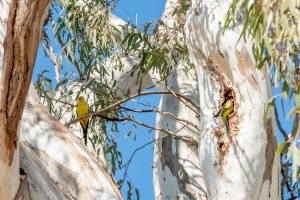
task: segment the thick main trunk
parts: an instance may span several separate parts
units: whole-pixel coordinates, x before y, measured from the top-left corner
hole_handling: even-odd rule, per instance
[[[17,192],[19,185],[19,149],[18,145],[19,133],[19,126],[28,90],[30,84],[37,51],[46,13],[47,13],[50,1],[46,0],[26,1],[7,0],[1,1],[0,6],[1,13],[0,14],[0,169],[0,199],[13,199]]]
[[[280,199],[279,180],[279,156],[276,152],[277,146],[277,141],[273,119],[273,110],[269,111],[268,120],[264,123],[264,113],[271,95],[271,88],[268,68],[266,67],[261,70],[256,69],[250,43],[237,42],[241,31],[241,25],[234,29],[229,27],[224,36],[221,35],[224,24],[225,14],[229,7],[229,2],[210,0],[208,1],[193,1],[193,6],[188,13],[186,27],[187,43],[191,58],[196,68],[199,82],[201,138],[199,146],[200,167],[203,171],[204,178],[209,199]],[[232,140],[227,136],[226,131],[221,119],[212,117],[219,111],[226,98],[231,95],[234,99],[234,111],[229,117],[229,123]]]

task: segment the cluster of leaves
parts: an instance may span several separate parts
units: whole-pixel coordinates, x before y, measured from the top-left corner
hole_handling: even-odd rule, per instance
[[[35,86],[38,95],[43,101],[42,103],[47,106],[50,113],[54,115],[57,115],[57,119],[61,119],[61,108],[59,109],[54,107],[53,98],[56,92],[63,84],[65,88],[66,87],[70,84],[73,79],[73,73],[67,74],[65,74],[64,78],[58,83],[56,85],[54,89],[53,87],[53,83],[51,79],[49,79],[47,73],[49,73],[49,71],[47,70],[43,70],[42,72],[38,74],[38,77]],[[71,96],[73,93],[72,89],[71,91],[67,91],[60,97],[62,98],[66,98],[67,96]]]
[[[171,26],[161,20],[148,22],[140,32],[135,25],[128,26],[127,35],[122,43],[122,49],[126,55],[136,56],[140,61],[133,71],[138,70],[138,78],[141,87],[142,79],[143,75],[147,74],[151,70],[152,70],[160,75],[160,80],[156,80],[163,82],[170,74],[173,67],[179,64],[184,64],[186,73],[187,73],[192,66],[194,65],[190,62],[187,48],[185,44],[184,28],[183,24],[178,23],[174,22]]]
[[[252,39],[253,43],[252,49],[256,62],[257,68],[270,67],[274,69],[272,81],[275,87],[282,87],[281,100],[282,101],[282,97],[294,101],[295,105],[293,109],[286,115],[287,119],[294,114],[294,121],[291,133],[284,143],[279,146],[278,152],[281,153],[284,145],[288,144],[289,147],[287,153],[285,162],[292,158],[292,171],[291,175],[294,186],[299,184],[300,172],[300,155],[299,145],[300,131],[299,124],[300,102],[300,92],[299,88],[300,82],[300,78],[299,74],[300,68],[299,62],[300,58],[300,5],[299,1],[281,0],[262,0],[248,1],[234,0],[228,11],[224,27],[224,32],[231,24],[236,25],[243,24],[243,29],[240,38],[243,38],[245,42]],[[268,108],[275,104],[275,96],[269,102]],[[299,187],[292,193],[300,195]],[[282,109],[284,109],[282,102]]]
[[[57,20],[55,28],[56,32],[55,37],[59,34],[63,41],[63,47],[68,51],[66,56],[70,56],[79,64],[80,79],[84,78],[82,74],[89,76],[92,70],[97,70],[103,78],[107,72],[103,63],[102,59],[114,56],[117,46],[115,40],[112,36],[112,32],[117,31],[109,22],[109,17],[111,12],[110,1],[97,0],[89,1],[80,1],[70,0],[65,8],[65,12]]]

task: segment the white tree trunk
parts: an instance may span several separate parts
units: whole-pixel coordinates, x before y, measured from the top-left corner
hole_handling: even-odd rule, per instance
[[[48,11],[50,0],[26,1],[23,0],[19,1],[3,0],[0,4],[0,93],[0,179],[0,199],[11,199],[15,198],[20,183],[19,176],[19,126],[31,78],[42,28],[44,24],[45,16]]]
[[[198,152],[199,130],[185,122],[176,121],[168,116],[157,114],[157,127],[169,130],[176,133],[177,138],[158,131],[156,133],[156,139],[166,136],[158,141],[155,146],[154,159],[155,164],[153,181],[156,199],[206,199],[206,189],[200,164]],[[188,76],[186,74],[183,70],[183,66],[179,65],[173,71],[170,77],[167,79],[168,85],[172,90],[181,94],[189,98],[194,102],[199,104],[198,82],[195,70],[191,70]],[[162,95],[159,107],[165,112],[169,112],[178,118],[186,120],[192,123],[198,127],[200,127],[199,115],[184,104],[187,104],[199,113],[199,110],[188,103],[185,100],[181,101],[173,95]]]
[[[273,109],[269,112],[266,124],[263,118],[269,100],[272,96],[269,71],[266,66],[261,70],[255,68],[255,62],[253,57],[250,43],[237,42],[241,31],[241,25],[233,30],[230,26],[223,37],[221,33],[224,25],[225,14],[229,7],[230,2],[210,0],[202,1],[193,1],[193,7],[188,11],[186,29],[187,43],[191,58],[196,67],[198,78],[201,114],[200,119],[200,134],[199,147],[200,167],[203,171],[203,175],[209,199],[280,199],[279,174],[279,155],[275,152],[277,148],[277,141],[273,119]],[[229,117],[230,130],[233,137],[233,142],[228,138],[223,124],[221,120],[213,118],[230,92],[234,98],[234,111]]]
[[[121,195],[109,176],[104,169],[105,165],[99,163],[82,142],[77,137],[58,121],[52,117],[41,103],[37,95],[33,85],[30,88],[21,124],[21,136],[20,140],[21,148],[21,167],[28,175],[28,182],[22,194],[25,199],[122,199]]]
[[[199,131],[200,123],[198,114],[200,110],[185,101],[181,101],[173,95],[162,95],[159,107],[162,111],[172,113],[175,117],[189,121],[192,125],[182,121],[175,120],[165,115],[157,114],[156,123],[157,128],[165,129],[173,132],[180,137],[168,136],[162,132],[156,131],[156,139],[162,138],[155,144],[154,159],[155,166],[153,174],[153,181],[156,199],[206,199],[206,188],[203,177],[198,153],[199,139]],[[199,95],[197,75],[194,69],[191,70],[186,74],[182,65],[174,67],[172,74],[167,79],[168,88],[187,97],[198,105],[199,103]],[[182,2],[177,0],[167,0],[165,9],[161,19],[172,28],[175,23],[185,23],[185,14],[173,15],[174,10],[180,6]],[[159,89],[168,90],[165,86]],[[178,37],[183,37],[183,35],[178,35]],[[193,125],[197,126],[198,128],[193,127]],[[192,109],[186,106],[189,105]]]

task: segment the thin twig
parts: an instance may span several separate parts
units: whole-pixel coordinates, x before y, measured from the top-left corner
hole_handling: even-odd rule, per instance
[[[168,86],[166,86],[169,91],[183,103],[189,108],[193,111],[200,117],[200,113],[194,109],[192,108],[185,102],[180,98],[178,97],[183,97],[181,95],[177,93],[175,95],[175,92]],[[188,101],[190,103],[193,101]],[[200,109],[200,105],[199,108],[197,109]]]
[[[130,164],[130,163],[134,156],[137,151],[152,143],[164,138],[170,135],[165,135],[163,136],[158,138],[151,141],[136,149],[135,150],[128,161],[120,168],[123,168]]]
[[[282,168],[281,173],[283,177],[281,183],[281,187],[283,192],[284,185],[287,183],[288,177],[288,167],[289,163],[288,161],[284,163],[283,166],[283,170]],[[284,150],[284,154],[282,154],[282,157],[285,153],[286,155],[286,149],[287,149],[285,145]]]
[[[165,83],[164,84],[165,86],[171,93],[172,94],[176,97],[186,105],[185,101],[184,103],[180,98],[177,97],[180,97],[184,99],[195,107],[200,110],[200,106],[194,102],[189,98],[188,98],[185,96],[172,90],[168,85],[167,83],[167,79],[165,79]],[[154,79],[158,82],[161,82],[157,79],[155,78],[151,78]],[[197,113],[199,112],[192,110],[195,112],[200,116],[200,113]]]
[[[291,196],[290,200],[291,199],[295,199],[294,193],[295,191],[291,189],[289,184],[287,180],[286,185],[287,189]]]
[[[182,127],[176,131],[175,132],[171,132],[171,135],[170,133],[170,132],[165,135],[151,141],[139,148],[135,150],[131,157],[127,163],[121,167],[121,168],[125,167],[124,180],[127,175],[127,170],[128,172],[129,165],[133,157],[136,152],[137,151],[148,145],[161,139],[168,136],[172,135],[175,136],[176,139],[181,139],[185,142],[190,143],[190,140],[189,139],[193,137],[179,136],[175,134],[177,133],[184,128],[186,127],[184,126]],[[199,144],[195,145],[197,149],[198,145]],[[160,131],[163,132],[165,131]],[[136,121],[135,123],[137,123]],[[150,125],[149,127],[151,127]]]
[[[53,100],[54,101],[62,103],[68,105],[72,107],[77,107],[77,105],[76,105],[62,101],[55,99],[49,97],[49,99]],[[45,98],[45,96],[41,96],[39,97]]]
[[[281,125],[280,120],[279,122],[278,112],[276,106],[277,105],[274,105],[275,115],[276,122],[279,129],[283,135],[286,141],[290,140],[289,139],[288,135],[284,130]]]

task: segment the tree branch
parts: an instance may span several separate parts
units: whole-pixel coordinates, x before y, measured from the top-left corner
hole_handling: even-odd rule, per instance
[[[184,140],[186,140],[183,138],[191,138],[189,137],[183,136],[179,136],[174,133],[180,132],[178,131],[180,130],[187,126],[188,125],[185,125],[178,130],[174,132],[172,132],[168,130],[154,127],[136,120],[129,117],[121,118],[111,118],[104,116],[100,114],[94,114],[94,116],[97,116],[110,121],[122,122],[123,121],[131,121],[140,125],[146,127],[150,129],[155,130],[166,133],[166,134],[175,136],[176,137],[180,138]]]
[[[193,111],[199,116],[196,117],[200,117],[200,113],[194,109],[192,108],[185,102],[181,99],[178,97],[183,97],[177,94],[179,93],[175,94],[175,93],[170,87],[166,85],[167,89],[176,97],[189,108]],[[187,99],[187,102],[191,103],[193,106],[195,103],[189,99],[189,102]],[[199,107],[201,106],[197,107],[199,109],[201,108]]]
[[[127,108],[121,107],[123,109],[134,112],[156,112],[166,116],[182,124],[182,125],[184,124],[180,122],[184,122],[192,126],[198,130],[200,131],[200,128],[198,126],[191,122],[187,120],[178,118],[173,115],[173,114],[169,112],[165,112],[160,109],[154,110],[156,109],[144,110],[135,110]],[[191,129],[192,128],[187,127],[187,128],[195,133],[200,136],[199,133],[198,133]]]
[[[285,132],[281,125],[281,122],[279,120],[277,108],[275,104],[274,103],[275,116],[276,122],[278,127],[285,139],[287,142],[289,139],[288,134]]]
[[[98,115],[103,112],[108,111],[108,110],[120,105],[134,98],[141,96],[145,96],[153,94],[172,94],[171,92],[165,91],[160,92],[158,91],[152,91],[150,92],[145,92],[137,93],[131,96],[117,102],[107,107],[95,112],[91,112],[83,116],[77,118],[73,120],[68,123],[67,123],[64,125],[68,127],[70,125],[75,123],[84,118],[91,116]],[[182,95],[175,92],[172,92],[178,96],[180,96],[186,100],[190,100],[190,99]]]

